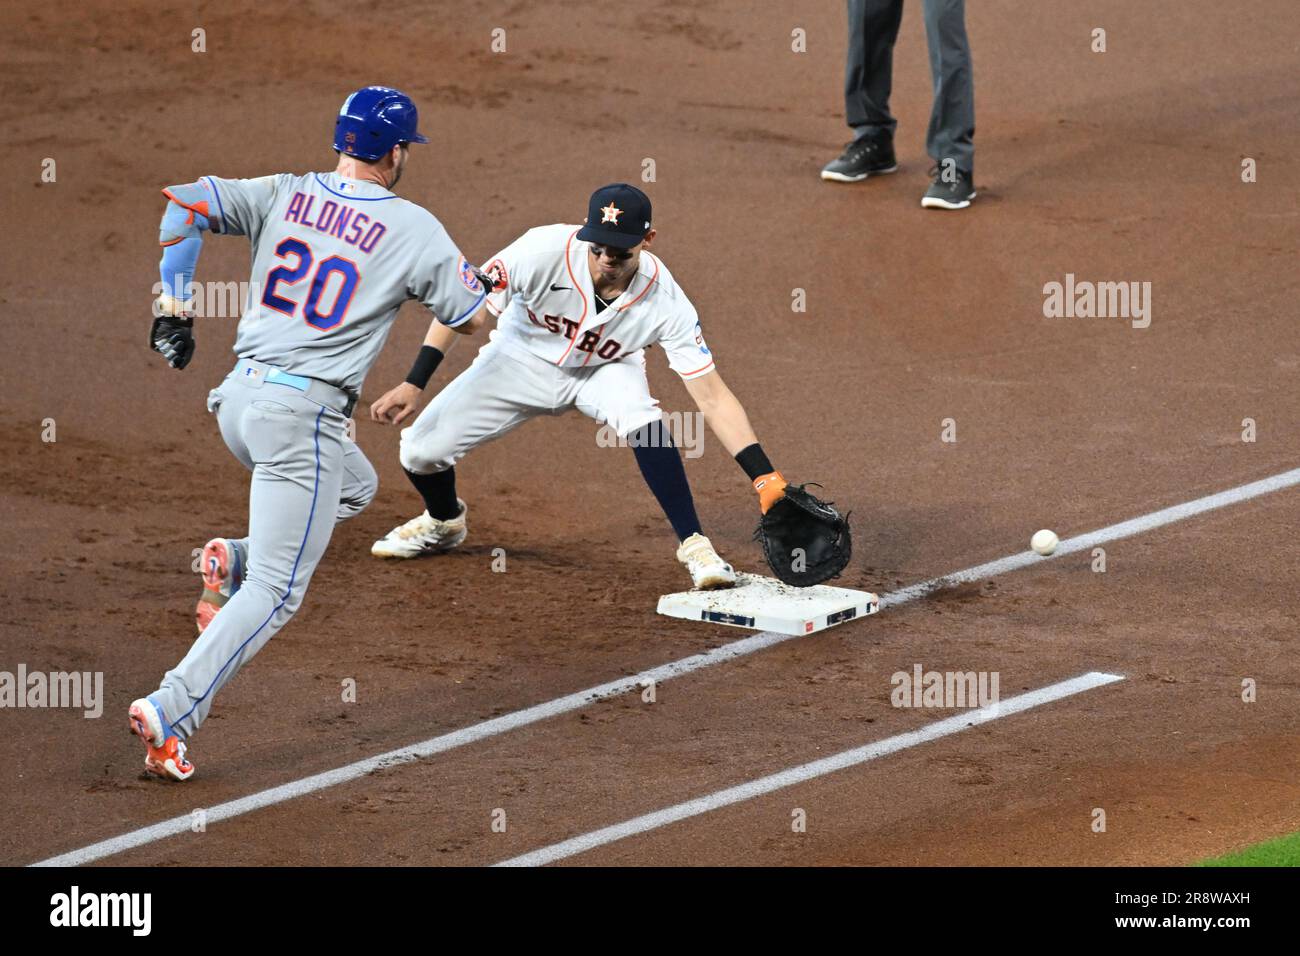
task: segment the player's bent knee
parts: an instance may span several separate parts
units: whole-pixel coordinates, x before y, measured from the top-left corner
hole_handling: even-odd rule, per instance
[[[350,476],[351,481],[345,489],[344,496],[341,498],[337,514],[337,520],[342,521],[355,516],[365,509],[376,497],[379,484],[378,476],[369,462],[364,460]]]
[[[250,595],[256,594],[259,601],[265,606],[273,608],[278,605],[283,598],[289,582],[287,576],[281,581],[274,580],[255,567],[250,567],[246,573],[240,591],[241,595],[246,592]]]
[[[284,621],[294,615],[301,605],[307,589],[306,582],[299,582],[294,585],[280,607],[279,613]]]
[[[341,522],[349,519],[361,513],[373,500],[377,493],[377,485],[368,486],[359,493],[347,498],[341,499],[336,514],[336,520]]]
[[[360,494],[353,499],[351,503],[354,507],[354,513],[358,513],[363,510],[373,501],[377,494],[378,490],[378,477],[372,473],[371,480],[366,483],[361,490]]]
[[[666,427],[661,410],[656,407],[625,417],[620,422],[616,417],[608,423],[622,439],[634,447],[637,442],[647,445],[661,441],[666,436],[668,444],[672,443],[671,433]]]
[[[300,572],[295,580],[277,575],[273,579],[250,568],[241,588],[241,593],[248,591],[260,592],[261,599],[271,607],[271,611],[280,621],[280,626],[298,610],[303,600],[310,579],[304,580]]]
[[[449,450],[436,447],[426,443],[418,444],[403,438],[399,450],[399,459],[403,468],[412,474],[423,475],[439,473],[453,466],[454,462],[453,457]]]

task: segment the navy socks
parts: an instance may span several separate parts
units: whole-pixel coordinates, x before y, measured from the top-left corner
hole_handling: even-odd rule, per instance
[[[628,443],[634,450],[637,463],[648,486],[658,501],[679,539],[683,540],[693,534],[702,531],[680,455],[669,433],[663,426],[662,419],[647,425],[628,436]]]
[[[636,460],[647,485],[655,496],[679,539],[683,540],[701,529],[680,453],[661,420],[649,424],[628,437],[628,445],[633,448]],[[450,520],[459,514],[456,492],[454,467],[434,474],[422,475],[406,472],[408,478],[421,496],[430,516],[439,520]]]
[[[427,475],[419,475],[406,471],[407,476],[424,500],[428,512],[431,517],[438,520],[449,520],[458,516],[460,512],[456,496],[454,467],[445,471]]]

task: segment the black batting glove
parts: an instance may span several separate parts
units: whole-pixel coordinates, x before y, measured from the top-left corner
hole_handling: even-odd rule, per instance
[[[162,354],[172,368],[177,370],[184,369],[192,359],[196,345],[193,335],[193,318],[186,316],[155,316],[150,333],[150,348]]]

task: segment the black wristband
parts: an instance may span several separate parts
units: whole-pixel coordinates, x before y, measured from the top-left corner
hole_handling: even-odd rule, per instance
[[[423,345],[413,366],[405,381],[421,389],[425,387],[444,357],[444,353],[435,347]]]
[[[775,469],[760,444],[754,443],[741,450],[735,457],[736,461],[752,481],[763,475],[772,473]]]

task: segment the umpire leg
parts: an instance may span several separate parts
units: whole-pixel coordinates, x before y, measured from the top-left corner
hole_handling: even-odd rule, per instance
[[[887,135],[892,138],[897,124],[889,109],[892,80],[892,54],[901,21],[903,6],[902,0],[848,0],[849,37],[845,79],[846,121],[857,139]]]
[[[927,152],[939,165],[950,158],[958,168],[973,175],[974,102],[971,57],[964,21],[964,0],[924,0],[924,13],[934,96],[927,136]]]

